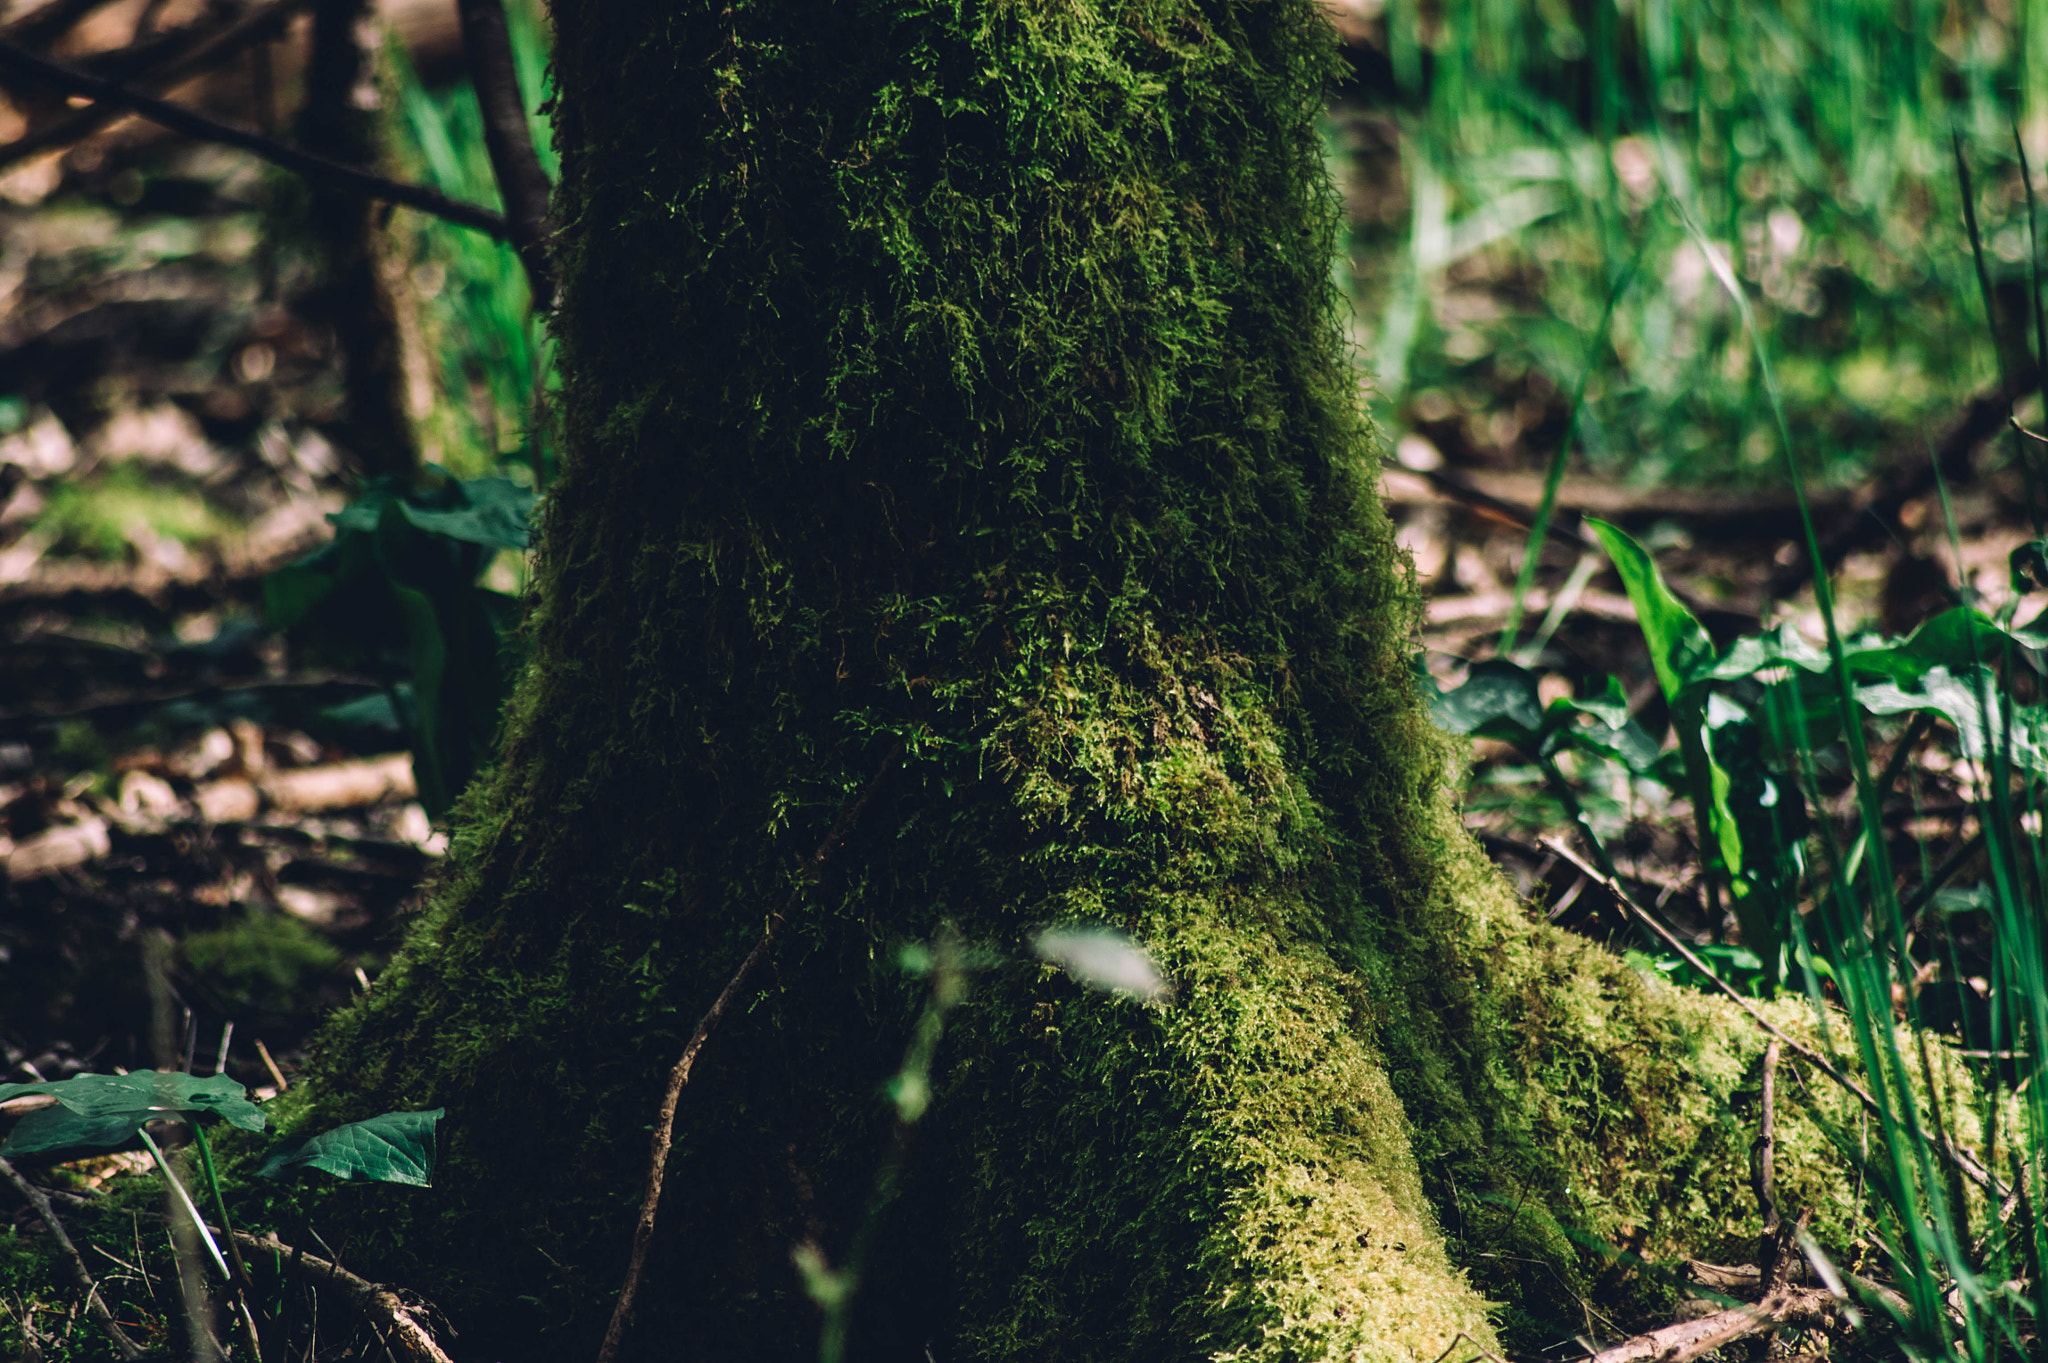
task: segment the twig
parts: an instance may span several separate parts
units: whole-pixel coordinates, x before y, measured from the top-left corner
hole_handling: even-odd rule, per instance
[[[247,1247],[289,1257],[293,1268],[315,1285],[335,1291],[351,1303],[382,1334],[388,1335],[419,1363],[453,1363],[428,1330],[390,1287],[369,1281],[339,1266],[280,1241],[274,1232],[260,1236],[237,1230],[232,1238]]]
[[[1565,846],[1547,837],[1538,842],[1595,879],[1624,907],[1678,953],[1696,971],[1709,980],[1765,1032],[1810,1063],[1856,1099],[1882,1123],[1887,1115],[1868,1091],[1814,1049],[1785,1034],[1742,997],[1668,927],[1637,905],[1617,881],[1603,874]],[[2003,1187],[1977,1160],[1945,1138],[1936,1145],[1941,1154],[1974,1183],[1997,1196],[2003,1196]]]
[[[1723,1266],[1690,1259],[1685,1267],[1692,1281],[1708,1289],[1725,1293],[1756,1292],[1763,1277],[1756,1265]],[[1834,1269],[1844,1282],[1893,1307],[1902,1318],[1910,1317],[1911,1309],[1905,1298],[1895,1290],[1862,1275]],[[1787,1265],[1787,1280],[1803,1286],[1812,1284],[1818,1278],[1808,1257],[1804,1255]]]
[[[1831,1319],[1837,1306],[1831,1293],[1809,1288],[1784,1288],[1752,1306],[1740,1306],[1696,1320],[1674,1323],[1593,1354],[1587,1363],[1686,1363],[1740,1339],[1789,1324],[1822,1325]]]
[[[482,117],[485,144],[505,209],[511,242],[527,274],[534,310],[546,313],[552,306],[556,288],[549,241],[552,229],[549,213],[550,185],[535,152],[513,56],[505,13],[500,0],[457,0],[468,68]]]
[[[189,52],[157,67],[131,76],[132,87],[163,94],[191,76],[211,69],[256,43],[265,42],[311,0],[274,0],[237,20]],[[0,147],[0,169],[50,149],[79,141],[122,115],[120,106],[106,101],[66,114]],[[20,45],[34,40],[0,30],[0,41]]]
[[[146,1355],[122,1330],[101,1298],[96,1284],[87,1266],[71,1240],[44,1191],[21,1175],[10,1162],[0,1157],[0,1174],[30,1205],[48,1229],[70,1267],[73,1279],[85,1296],[87,1312],[111,1341],[122,1360],[140,1360]]]
[[[255,1038],[255,1047],[264,1066],[276,1085],[279,1093],[289,1090],[289,1082],[282,1072],[261,1038]]]
[[[274,1231],[259,1235],[237,1229],[231,1237],[243,1247],[286,1258],[292,1268],[314,1286],[333,1290],[390,1334],[423,1363],[453,1363],[414,1313],[390,1287],[372,1282],[340,1266],[337,1259],[324,1259],[280,1240]],[[50,1189],[47,1196],[75,1209],[95,1212],[118,1211],[103,1199]],[[163,1214],[127,1208],[132,1216],[160,1223],[171,1219]]]
[[[901,740],[891,750],[854,802],[842,811],[825,838],[800,869],[799,877],[779,911],[772,915],[763,934],[694,1029],[669,1076],[654,1127],[647,1179],[626,1275],[597,1358],[597,1363],[613,1363],[637,1292],[656,1221],[677,1107],[696,1057],[711,1032],[725,1014],[754,969],[770,950],[780,926],[796,907],[806,886],[816,877],[864,811],[876,789],[904,750]]]
[[[163,126],[198,139],[239,148],[331,188],[352,192],[372,199],[404,205],[506,241],[511,229],[501,215],[479,206],[455,200],[426,187],[396,181],[316,155],[245,129],[31,54],[0,43],[0,70],[46,82],[68,91],[122,107]]]
[[[1782,1042],[1774,1039],[1767,1045],[1763,1061],[1761,1109],[1754,1175],[1754,1186],[1761,1216],[1762,1236],[1758,1268],[1766,1274],[1770,1273],[1776,1260],[1768,1257],[1777,1242],[1780,1218],[1776,1205],[1774,1185],[1775,1161],[1776,1074]]]
[[[1462,1340],[1478,1351],[1474,1363],[1479,1359],[1489,1360],[1489,1363],[1506,1363],[1499,1354],[1486,1348],[1466,1332],[1461,1330],[1454,1337],[1444,1351],[1437,1356],[1433,1363],[1443,1363]]]

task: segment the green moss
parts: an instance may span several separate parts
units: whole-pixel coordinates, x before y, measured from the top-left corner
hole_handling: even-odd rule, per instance
[[[891,1134],[878,1094],[918,1008],[892,949],[947,925],[1011,961],[982,975],[941,1052],[936,1103],[862,1284],[855,1347],[876,1357],[1432,1359],[1461,1331],[1490,1345],[1489,1295],[1533,1336],[1603,1269],[1566,1231],[1675,1248],[1729,1235],[1745,1178],[1728,1088],[1758,1048],[1712,1008],[1651,993],[1622,964],[1529,922],[1443,803],[1444,748],[1410,688],[1414,585],[1375,496],[1376,450],[1340,349],[1326,269],[1335,214],[1312,121],[1335,44],[1311,1],[817,6],[558,0],[566,472],[547,500],[529,666],[511,705],[500,763],[460,803],[447,872],[391,970],[324,1034],[314,1064],[319,1120],[446,1105],[440,1186],[356,1221],[358,1252],[451,1308],[476,1354],[536,1359],[591,1347],[622,1274],[661,1076],[834,820],[899,744],[902,756],[785,927],[772,966],[711,1038],[686,1091],[632,1356],[807,1357],[815,1331],[789,1256],[805,1240],[844,1255]],[[1038,927],[1079,918],[1123,926],[1176,973],[1176,1003],[1157,1012],[1080,990],[1023,950]]]
[[[256,1014],[290,1017],[305,1010],[304,998],[331,980],[342,961],[341,951],[302,922],[286,913],[253,911],[220,929],[189,934],[182,943],[185,960],[194,973],[234,1016],[247,1017]]]
[[[123,556],[139,526],[153,536],[192,546],[218,536],[225,527],[220,517],[195,490],[154,480],[146,471],[124,464],[112,467],[89,483],[61,483],[52,489],[47,506],[37,516],[34,529],[51,537],[57,550],[109,560]]]

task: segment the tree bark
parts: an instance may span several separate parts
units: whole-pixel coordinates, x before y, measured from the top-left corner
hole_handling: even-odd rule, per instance
[[[466,1358],[594,1355],[629,1255],[655,1107],[684,1039],[808,870],[804,857],[899,743],[904,753],[705,1045],[680,1100],[660,1217],[622,1357],[809,1358],[818,1334],[792,1254],[843,1267],[885,1160],[904,1170],[861,1273],[850,1341],[857,1357],[960,1359],[1432,1359],[1455,1337],[1569,1339],[1604,1261],[1561,1229],[1704,1257],[1743,1253],[1748,1133],[1728,1118],[1727,1093],[1758,1065],[1763,1038],[1714,1002],[1647,986],[1617,960],[1529,920],[1445,803],[1446,748],[1409,681],[1417,594],[1376,496],[1376,450],[1341,346],[1329,273],[1335,214],[1315,125],[1337,44],[1314,0],[1171,0],[984,7],[556,0],[566,470],[546,500],[528,668],[509,710],[500,762],[463,800],[447,873],[389,973],[323,1036],[314,1071],[318,1119],[445,1104],[440,1186],[400,1209],[322,1211],[356,1223],[357,1257],[451,1310]],[[898,952],[950,930],[986,956],[938,1051],[930,1114],[904,1147],[881,1088],[904,1053],[924,996]],[[1108,923],[1146,944],[1175,986],[1157,1005],[1089,990],[1029,955],[1041,927]],[[1785,1196],[1831,1190],[1816,1127],[1788,1115],[1778,1129]]]

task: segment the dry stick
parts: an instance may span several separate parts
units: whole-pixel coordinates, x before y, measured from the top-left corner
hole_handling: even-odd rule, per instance
[[[393,1335],[424,1363],[452,1363],[428,1330],[390,1287],[369,1281],[341,1267],[338,1260],[326,1260],[280,1240],[273,1231],[260,1236],[237,1229],[232,1239],[249,1248],[288,1257],[292,1267],[312,1285],[332,1290]],[[47,1190],[48,1198],[81,1210],[97,1212],[113,1211],[102,1199],[56,1190]],[[156,1222],[170,1221],[164,1214],[130,1209],[132,1215]]]
[[[0,1175],[24,1197],[48,1229],[70,1266],[73,1278],[85,1296],[87,1309],[93,1320],[111,1340],[118,1354],[125,1360],[138,1360],[145,1357],[144,1352],[123,1332],[99,1294],[97,1285],[43,1190],[25,1178],[5,1158],[0,1158]]]
[[[254,1043],[255,1047],[264,1066],[276,1084],[279,1094],[289,1090],[289,1083],[263,1041],[259,1036]]]
[[[1478,1351],[1474,1363],[1479,1359],[1488,1360],[1492,1363],[1506,1363],[1499,1354],[1487,1349],[1462,1329],[1454,1337],[1444,1351],[1437,1356],[1433,1363],[1444,1363],[1460,1341],[1466,1342]]]
[[[1774,1039],[1767,1045],[1763,1061],[1761,1110],[1754,1176],[1754,1186],[1761,1216],[1762,1228],[1758,1264],[1760,1272],[1768,1276],[1775,1272],[1785,1249],[1779,1238],[1780,1219],[1775,1200],[1774,1179],[1775,1163],[1776,1074],[1782,1042]]]
[[[1811,1219],[1807,1210],[1794,1222],[1784,1222],[1769,1238],[1768,1265],[1760,1269],[1761,1300],[1754,1306],[1742,1305],[1693,1321],[1678,1322],[1628,1340],[1593,1355],[1591,1363],[1685,1363],[1751,1334],[1772,1333],[1787,1323],[1824,1324],[1833,1318],[1838,1303],[1831,1292],[1788,1286],[1791,1271],[1801,1257],[1793,1252],[1795,1242]]]
[[[827,836],[800,868],[799,877],[781,908],[769,920],[767,928],[695,1028],[669,1076],[653,1132],[648,1174],[626,1275],[597,1358],[597,1363],[613,1363],[637,1292],[656,1220],[677,1107],[696,1057],[708,1037],[738,995],[752,971],[770,951],[778,929],[795,908],[805,887],[816,877],[863,812],[874,792],[905,748],[900,740],[891,750],[855,801],[840,813]]]
[[[511,242],[527,274],[534,310],[543,313],[552,307],[556,285],[549,243],[552,227],[549,216],[550,185],[534,149],[501,0],[457,0],[467,65],[482,117],[485,144],[506,212]]]
[[[1591,1356],[1587,1363],[1685,1363],[1745,1337],[1789,1324],[1823,1325],[1832,1319],[1836,1306],[1833,1296],[1822,1289],[1786,1288],[1752,1306],[1741,1306],[1693,1321],[1676,1323],[1633,1338]]]
[[[452,1363],[426,1328],[390,1287],[369,1281],[333,1263],[281,1242],[274,1232],[260,1236],[236,1230],[233,1239],[251,1248],[289,1256],[294,1267],[310,1282],[337,1292],[361,1312],[380,1333],[388,1333],[419,1363]]]
[[[41,80],[71,92],[119,106],[170,129],[204,141],[236,147],[334,189],[413,208],[505,241],[511,229],[501,215],[476,205],[456,200],[423,186],[400,182],[316,155],[250,131],[34,55],[0,43],[0,71]]]
[[[1628,911],[1676,951],[1695,970],[1708,979],[1765,1032],[1810,1063],[1856,1099],[1881,1123],[1887,1115],[1870,1094],[1820,1053],[1782,1032],[1713,971],[1680,937],[1634,902],[1618,881],[1604,875],[1565,846],[1551,839],[1542,837],[1540,844],[1596,880]],[[2004,1194],[2003,1186],[1969,1154],[1944,1138],[1936,1148],[1974,1183],[1998,1197]]]
[[[160,94],[185,80],[225,62],[253,44],[266,41],[311,0],[275,0],[247,14],[189,52],[154,69],[134,74],[133,87]],[[123,115],[120,106],[102,102],[56,119],[0,147],[0,169],[37,154],[81,140]],[[21,44],[24,40],[0,31],[0,41]]]

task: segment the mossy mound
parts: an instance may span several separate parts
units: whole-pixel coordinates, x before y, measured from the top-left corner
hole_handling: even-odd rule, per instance
[[[1491,1343],[1487,1291],[1541,1330],[1597,1265],[1559,1227],[1606,1237],[1627,1218],[1661,1246],[1729,1230],[1745,1177],[1724,1088],[1759,1049],[1708,1007],[1652,994],[1618,963],[1528,923],[1441,802],[1444,751],[1410,685],[1414,587],[1375,495],[1376,451],[1339,345],[1327,267],[1335,214],[1313,126],[1335,45],[1312,0],[960,5],[558,0],[567,471],[547,499],[529,667],[511,706],[500,764],[463,801],[447,874],[393,969],[323,1037],[315,1121],[445,1105],[441,1186],[357,1223],[357,1254],[444,1302],[473,1356],[536,1360],[593,1348],[623,1270],[660,1080],[697,1018],[790,892],[799,863],[894,750],[899,760],[785,928],[770,970],[711,1040],[686,1095],[631,1356],[808,1357],[816,1334],[790,1255],[806,1241],[841,1261],[893,1133],[880,1095],[920,1005],[895,949],[947,929],[1008,960],[981,973],[939,1056],[935,1101],[862,1282],[857,1354],[990,1359],[1430,1359],[1459,1331]],[[1149,945],[1178,980],[1175,1002],[1155,1010],[1081,989],[1025,952],[1036,928],[1076,920],[1115,924]]]

